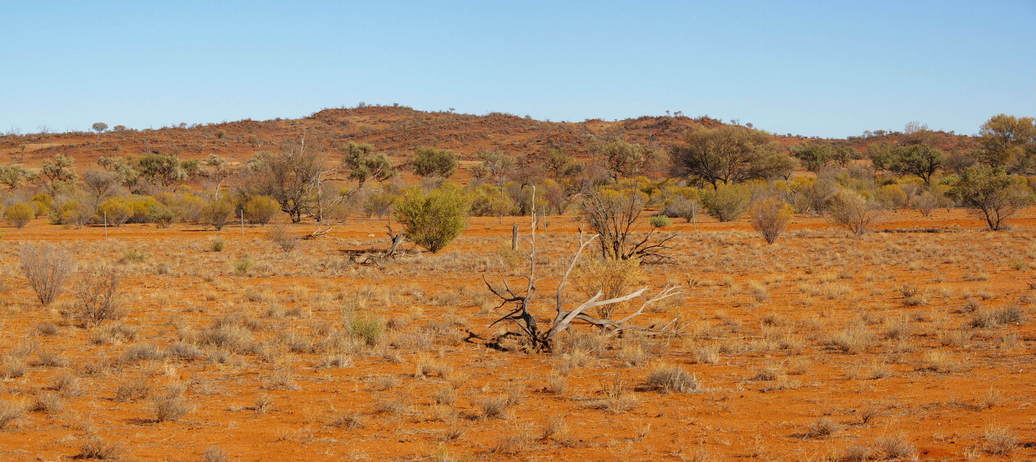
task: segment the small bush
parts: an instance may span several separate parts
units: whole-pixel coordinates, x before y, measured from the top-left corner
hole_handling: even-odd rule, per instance
[[[406,238],[434,253],[439,251],[460,234],[465,227],[470,204],[468,199],[459,189],[446,186],[425,193],[416,189],[409,190],[397,203],[395,213],[396,219],[403,225]]]
[[[108,266],[101,266],[85,272],[76,287],[76,300],[73,306],[73,315],[76,321],[85,326],[96,324],[108,320],[118,319],[121,315],[118,308],[117,292],[121,276],[115,268]]]
[[[676,217],[685,219],[688,223],[693,222],[699,212],[701,206],[697,201],[687,198],[681,196],[677,196],[669,200],[665,205],[663,209],[663,214],[670,217]]]
[[[836,433],[842,429],[842,425],[827,417],[822,417],[811,424],[803,436],[807,438],[826,438]]]
[[[912,456],[916,451],[913,445],[901,436],[883,436],[876,439],[875,444],[884,458],[889,459],[902,459]]]
[[[990,454],[997,455],[1008,455],[1018,444],[1018,440],[1010,431],[1007,427],[992,426],[987,428],[984,435],[985,443],[985,451]]]
[[[664,228],[672,225],[672,222],[668,216],[664,215],[657,215],[650,218],[650,224],[655,228]]]
[[[289,252],[297,246],[299,239],[291,234],[285,226],[275,226],[267,232],[266,238],[276,244],[283,252]]]
[[[737,184],[720,184],[713,190],[703,192],[702,202],[709,215],[722,222],[727,222],[735,220],[741,216],[748,208],[750,200],[750,194],[745,186]]]
[[[22,416],[25,411],[25,406],[18,402],[7,400],[0,400],[0,429],[4,429],[12,422]]]
[[[768,244],[773,244],[786,228],[793,214],[791,206],[776,198],[772,197],[759,200],[752,204],[750,211],[752,227],[760,233]]]
[[[24,244],[20,250],[21,269],[36,293],[40,303],[44,306],[49,305],[58,295],[74,270],[75,264],[70,254],[66,251],[48,244]]]
[[[367,217],[384,217],[391,214],[394,204],[400,198],[397,194],[376,190],[365,197],[362,208]]]
[[[17,203],[7,208],[4,212],[5,219],[12,225],[20,229],[29,223],[36,215],[36,208],[32,205],[28,203]]]
[[[77,459],[108,460],[114,460],[118,459],[119,449],[118,445],[114,443],[109,443],[97,438],[92,438],[81,446],[79,453],[72,458]]]
[[[153,402],[155,415],[155,420],[159,422],[178,420],[191,411],[191,407],[187,401],[182,395],[182,391],[177,389],[173,389],[156,398]]]
[[[228,462],[228,458],[226,454],[221,448],[215,447],[210,447],[204,452],[203,457],[203,462]]]
[[[118,227],[127,222],[134,213],[128,202],[123,198],[119,197],[109,199],[99,204],[97,212],[101,217],[105,224]]]
[[[221,252],[225,247],[225,242],[221,239],[217,238],[210,241],[210,250],[214,252]]]
[[[230,202],[226,200],[212,200],[206,204],[202,211],[202,216],[205,223],[211,225],[218,231],[222,229],[234,216],[234,205]]]
[[[844,227],[857,235],[862,235],[876,222],[880,219],[881,215],[879,207],[853,191],[847,190],[840,190],[831,200],[829,206],[829,212],[833,221],[837,224]]]
[[[385,329],[385,321],[381,318],[367,314],[355,316],[349,320],[349,332],[354,338],[358,338],[362,340],[369,346],[374,346],[381,342]]]
[[[646,383],[646,388],[661,391],[665,393],[689,393],[700,391],[700,386],[697,377],[681,368],[673,366],[659,367],[650,373]]]
[[[243,207],[243,213],[245,218],[249,223],[265,225],[271,221],[281,209],[277,200],[269,196],[260,195],[250,197],[245,203]]]

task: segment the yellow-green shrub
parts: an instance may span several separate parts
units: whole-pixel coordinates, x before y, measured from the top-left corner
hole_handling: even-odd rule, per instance
[[[265,195],[251,196],[243,205],[243,212],[245,219],[251,223],[260,224],[268,224],[276,214],[281,210],[280,205],[274,198]]]
[[[32,220],[36,215],[36,209],[31,203],[22,202],[9,206],[4,212],[5,219],[12,225],[18,228],[22,228]]]

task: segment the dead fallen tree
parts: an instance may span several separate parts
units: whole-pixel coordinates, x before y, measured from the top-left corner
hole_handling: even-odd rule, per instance
[[[505,282],[496,287],[483,276],[483,280],[489,290],[502,301],[496,309],[507,309],[507,313],[493,322],[490,327],[506,322],[512,324],[516,329],[507,331],[487,341],[486,345],[499,349],[507,349],[502,342],[516,339],[523,349],[532,352],[551,351],[559,335],[568,329],[576,322],[582,322],[608,332],[617,334],[629,330],[661,332],[674,324],[673,320],[660,327],[650,326],[644,327],[630,323],[651,305],[680,293],[675,286],[668,286],[653,296],[644,300],[637,309],[623,317],[615,320],[595,317],[586,313],[589,309],[631,301],[643,297],[649,288],[644,287],[618,297],[603,299],[603,293],[599,291],[593,296],[571,308],[566,308],[565,291],[569,278],[584,252],[599,236],[595,234],[586,239],[580,232],[578,247],[560,280],[553,298],[554,317],[549,323],[538,318],[533,312],[532,305],[536,301],[537,283],[537,269],[536,240],[537,218],[534,209],[532,213],[531,238],[527,286],[523,293],[516,292]],[[469,339],[482,338],[469,332]]]
[[[384,261],[396,259],[398,256],[416,252],[399,249],[405,238],[403,233],[396,233],[390,225],[386,225],[387,233],[389,240],[389,247],[385,250],[370,249],[354,250],[347,250],[343,251],[349,258],[351,263],[367,266],[369,265],[380,266]]]

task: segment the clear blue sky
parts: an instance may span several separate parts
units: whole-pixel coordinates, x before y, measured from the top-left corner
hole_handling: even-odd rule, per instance
[[[921,121],[933,128],[972,133],[992,114],[1036,115],[1036,1],[655,2],[465,1],[450,2],[76,1],[59,2],[0,0],[0,131],[86,130],[94,120],[143,129],[173,124],[304,116],[325,107],[352,106],[361,101],[472,113],[499,111],[553,120],[612,119],[674,111],[749,122],[772,132],[841,137],[872,129],[900,129],[908,121]]]

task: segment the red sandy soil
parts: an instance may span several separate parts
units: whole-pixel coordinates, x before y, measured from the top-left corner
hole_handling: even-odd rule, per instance
[[[522,286],[523,266],[506,263],[511,225],[527,226],[527,218],[473,219],[466,233],[439,254],[412,255],[378,268],[351,265],[342,250],[384,247],[383,220],[358,219],[335,225],[329,234],[284,254],[265,238],[268,227],[227,228],[219,232],[188,226],[67,229],[42,223],[0,230],[0,358],[23,363],[25,374],[0,381],[0,399],[28,405],[47,393],[60,396],[62,410],[25,412],[0,429],[0,461],[71,460],[94,437],[117,446],[120,460],[201,461],[205,450],[218,446],[232,461],[461,460],[838,460],[853,446],[869,447],[881,459],[878,438],[895,437],[914,448],[906,460],[1031,460],[1036,458],[1036,366],[1032,360],[1036,347],[1036,209],[1013,218],[1010,231],[987,233],[976,219],[956,210],[924,218],[905,212],[893,216],[862,237],[852,237],[819,218],[798,217],[779,242],[769,247],[744,223],[678,223],[662,232],[676,232],[671,262],[645,266],[647,286],[681,283],[684,295],[643,317],[642,325],[680,318],[681,335],[668,338],[600,338],[584,325],[553,354],[501,352],[463,340],[469,330],[488,338],[496,304],[480,277]],[[46,240],[72,250],[81,268],[105,262],[120,268],[123,318],[83,329],[63,315],[76,301],[70,289],[48,308],[41,308],[17,267],[19,245]],[[150,344],[163,351],[231,315],[250,319],[255,350],[233,352],[203,346],[204,357],[192,361],[170,357],[133,361],[123,356],[133,345]],[[540,294],[552,293],[561,265],[574,248],[577,219],[551,216],[539,237],[543,258]],[[291,347],[299,339],[317,343],[342,331],[342,322],[360,311],[391,321],[379,346],[330,349]],[[116,401],[117,388],[134,380],[146,380],[155,396],[170,384],[180,384],[190,412],[175,421],[156,422],[152,398]],[[702,390],[684,395],[642,389],[650,372],[663,365],[679,367],[699,378]],[[1021,322],[972,328],[977,313],[1016,305],[1026,314]],[[858,351],[839,351],[830,340],[854,324],[872,336]],[[115,324],[136,329],[136,338],[101,345],[91,340]],[[484,417],[479,404],[490,397],[517,396],[501,417]],[[1015,439],[1002,455],[986,433],[1003,429]],[[608,388],[619,388],[628,405],[601,409]],[[830,436],[805,436],[825,416],[837,427]],[[56,376],[76,376],[75,389],[52,390]],[[363,422],[363,426],[333,425],[345,414]],[[542,437],[552,421],[564,423],[564,432]],[[311,223],[288,228],[299,235],[321,228]],[[319,367],[336,354],[347,359],[343,366]],[[918,303],[907,302],[903,287],[918,289]],[[55,335],[39,333],[40,323],[56,324]],[[233,267],[245,258],[254,264],[243,273]],[[271,403],[263,413],[254,409],[260,397]],[[221,253],[210,250],[214,238],[226,243]],[[448,388],[454,400],[435,399]],[[556,380],[565,390],[548,390]],[[710,349],[717,358],[702,361]]]

